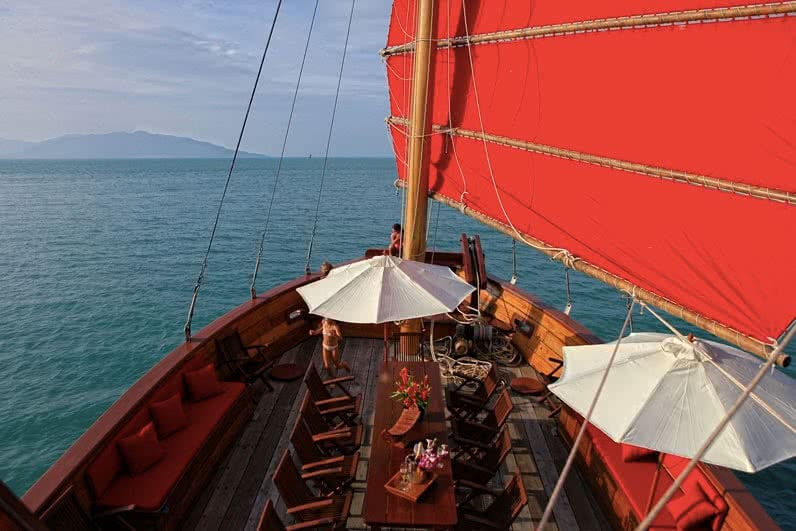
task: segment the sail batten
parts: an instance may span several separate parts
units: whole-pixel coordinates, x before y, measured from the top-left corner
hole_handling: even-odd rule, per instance
[[[788,240],[796,231],[796,104],[791,96],[796,90],[796,2],[750,5],[728,0],[681,0],[642,3],[625,0],[520,3],[491,0],[438,1],[433,36],[437,43],[431,57],[429,110],[434,127],[428,139],[430,154],[429,194],[516,231],[523,237],[566,251],[599,270],[661,298],[707,321],[763,344],[771,344],[796,318],[795,248]],[[387,54],[391,115],[389,122],[397,159],[405,158],[406,79],[411,77],[413,53]],[[387,47],[394,50],[412,40],[413,1],[395,0]],[[549,38],[502,39],[518,28],[549,31],[573,20],[621,24],[621,31],[581,28]],[[702,18],[691,23],[654,20],[665,12]],[[484,47],[472,40],[498,36]]]
[[[757,186],[709,176],[694,174],[673,169],[655,167],[628,161],[614,159],[553,146],[544,145],[482,132],[450,127],[446,125],[434,124],[431,129],[437,133],[474,139],[514,148],[618,169],[642,175],[685,182],[696,185],[758,198],[792,204],[796,204],[796,194],[790,192]],[[406,127],[410,121],[403,118],[391,116],[386,119],[389,124]]]
[[[558,36],[584,32],[623,29],[633,29],[650,28],[665,25],[704,22],[747,20],[751,17],[790,15],[796,13],[796,2],[789,1],[780,3],[772,3],[676,12],[657,13],[602,19],[569,22],[462,36],[442,38],[437,41],[437,49],[480,44],[505,42],[509,40],[528,39],[551,36]],[[387,47],[380,51],[380,55],[387,56],[414,52],[414,41]]]

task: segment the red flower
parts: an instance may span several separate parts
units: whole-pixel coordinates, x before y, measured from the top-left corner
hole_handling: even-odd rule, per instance
[[[426,401],[428,397],[428,389],[426,388],[424,388],[420,394],[420,396],[421,400]]]
[[[405,386],[408,382],[409,376],[408,370],[405,366],[400,372],[401,381]]]
[[[413,400],[412,402],[411,398],[408,397],[404,399],[403,403],[406,408],[411,407],[413,404]]]

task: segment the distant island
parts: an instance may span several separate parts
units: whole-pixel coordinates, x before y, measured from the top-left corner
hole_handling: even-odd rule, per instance
[[[104,134],[71,134],[39,142],[34,142],[0,139],[0,158],[11,159],[59,159],[142,158],[230,158],[234,151],[221,146],[189,138],[158,134],[141,131],[133,132],[116,132]],[[263,158],[265,155],[240,151],[238,157],[253,158]]]

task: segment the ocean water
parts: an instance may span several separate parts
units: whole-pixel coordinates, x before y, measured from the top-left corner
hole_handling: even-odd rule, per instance
[[[133,382],[182,341],[182,328],[226,174],[227,160],[95,160],[87,161],[0,161],[0,479],[21,495]],[[392,159],[330,159],[325,182],[311,264],[315,270],[324,259],[334,262],[361,256],[366,248],[387,246],[391,224],[401,220],[401,198],[394,189],[395,167]],[[274,182],[275,160],[241,160],[231,183],[192,327],[198,329],[246,300],[258,242]],[[318,193],[321,160],[290,159],[285,162],[277,188],[258,284],[260,292],[303,274]],[[457,251],[460,232],[481,234],[490,272],[506,279],[512,275],[511,239],[448,208],[435,205],[430,215],[429,248]],[[608,342],[617,336],[626,312],[625,299],[615,290],[575,272],[571,279],[574,317]],[[794,525],[796,510],[784,501],[796,497],[796,463],[791,461],[753,475],[739,476],[783,528]],[[518,285],[561,309],[565,303],[564,268],[531,249],[517,245]],[[635,329],[665,331],[649,314],[634,316]]]

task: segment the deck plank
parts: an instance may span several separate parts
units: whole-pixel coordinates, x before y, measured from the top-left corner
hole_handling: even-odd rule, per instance
[[[274,501],[278,512],[284,518],[284,504],[270,479],[285,448],[289,448],[289,437],[305,393],[302,380],[287,383],[276,383],[274,392],[264,394],[258,404],[255,415],[202,494],[183,526],[185,530],[233,529],[254,530],[267,498]],[[516,470],[520,470],[529,495],[529,505],[519,516],[512,529],[527,530],[537,523],[557,479],[568,449],[547,418],[547,408],[527,398],[511,394],[516,406],[508,422],[514,448],[493,482],[495,487],[504,484]],[[383,342],[376,339],[347,338],[342,346],[342,358],[350,364],[356,381],[349,385],[350,392],[363,394],[362,418],[365,432],[354,489],[352,509],[348,523],[348,529],[365,529],[361,514],[375,411],[375,391],[378,371],[383,362]],[[566,483],[563,495],[554,511],[554,521],[547,530],[608,530],[610,526],[580,474],[576,471]],[[285,359],[305,364],[311,361],[321,367],[321,346],[318,338],[311,338],[287,353]],[[501,369],[507,380],[514,376],[534,376],[531,367]]]

